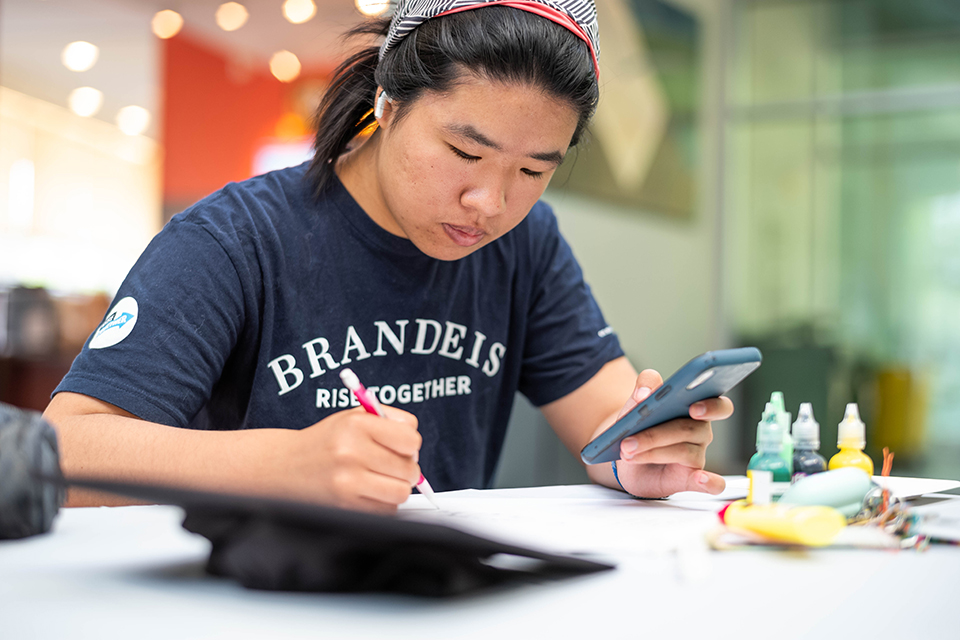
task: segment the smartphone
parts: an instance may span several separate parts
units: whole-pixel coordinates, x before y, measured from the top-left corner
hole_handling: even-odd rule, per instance
[[[719,396],[730,390],[761,365],[762,355],[754,346],[734,349],[710,351],[696,357],[678,370],[647,398],[582,449],[581,458],[587,464],[596,464],[620,459],[620,444],[623,439],[648,428],[676,418],[689,417],[689,405],[701,400]]]

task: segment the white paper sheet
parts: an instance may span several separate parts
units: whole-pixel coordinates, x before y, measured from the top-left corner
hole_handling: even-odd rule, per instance
[[[503,541],[559,553],[586,553],[615,556],[685,551],[701,548],[707,532],[718,525],[716,514],[728,501],[745,498],[749,481],[744,476],[730,476],[724,492],[716,496],[695,492],[678,493],[665,500],[636,500],[618,491],[595,485],[560,486],[502,490],[490,492],[472,490],[438,493],[436,498],[443,509],[435,510],[422,495],[415,494],[399,508],[400,517],[445,525]],[[960,487],[958,481],[901,477],[877,478],[876,482],[885,481],[895,496],[905,499]]]
[[[703,532],[716,523],[716,515],[708,511],[677,507],[668,500],[645,501],[632,499],[621,492],[597,486],[586,485],[497,491],[495,496],[472,490],[440,493],[436,495],[442,510],[433,510],[422,496],[414,495],[400,507],[400,517],[450,526],[488,537],[557,553],[590,553],[594,556],[657,553],[703,546]],[[709,502],[718,510],[724,503],[714,500]]]
[[[915,498],[926,494],[939,493],[960,487],[960,481],[936,479],[890,476],[885,478],[881,476],[873,476],[873,480],[882,486],[886,486],[894,496],[903,499]]]

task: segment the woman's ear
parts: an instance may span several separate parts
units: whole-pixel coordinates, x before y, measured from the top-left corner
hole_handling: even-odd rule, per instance
[[[381,125],[380,121],[385,118],[389,120],[389,115],[392,110],[393,99],[380,87],[378,87],[378,94],[375,101],[374,116]]]

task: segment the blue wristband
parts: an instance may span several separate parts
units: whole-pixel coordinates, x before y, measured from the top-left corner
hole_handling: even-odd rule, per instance
[[[616,464],[617,460],[611,462],[611,466],[615,480],[622,490],[630,495],[630,492],[626,490],[619,479],[618,474],[617,466]]]
[[[635,495],[626,490],[619,479],[617,467],[616,462],[618,461],[613,461],[611,464],[612,471],[615,479],[620,488],[630,496],[633,498],[640,500],[666,500],[666,497],[654,498],[647,498]]]

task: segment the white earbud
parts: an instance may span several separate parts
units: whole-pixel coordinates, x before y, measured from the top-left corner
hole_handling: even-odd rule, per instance
[[[374,113],[374,117],[379,120],[383,115],[384,110],[386,101],[391,103],[394,101],[388,95],[385,91],[381,90],[380,94],[377,99],[375,104]]]

